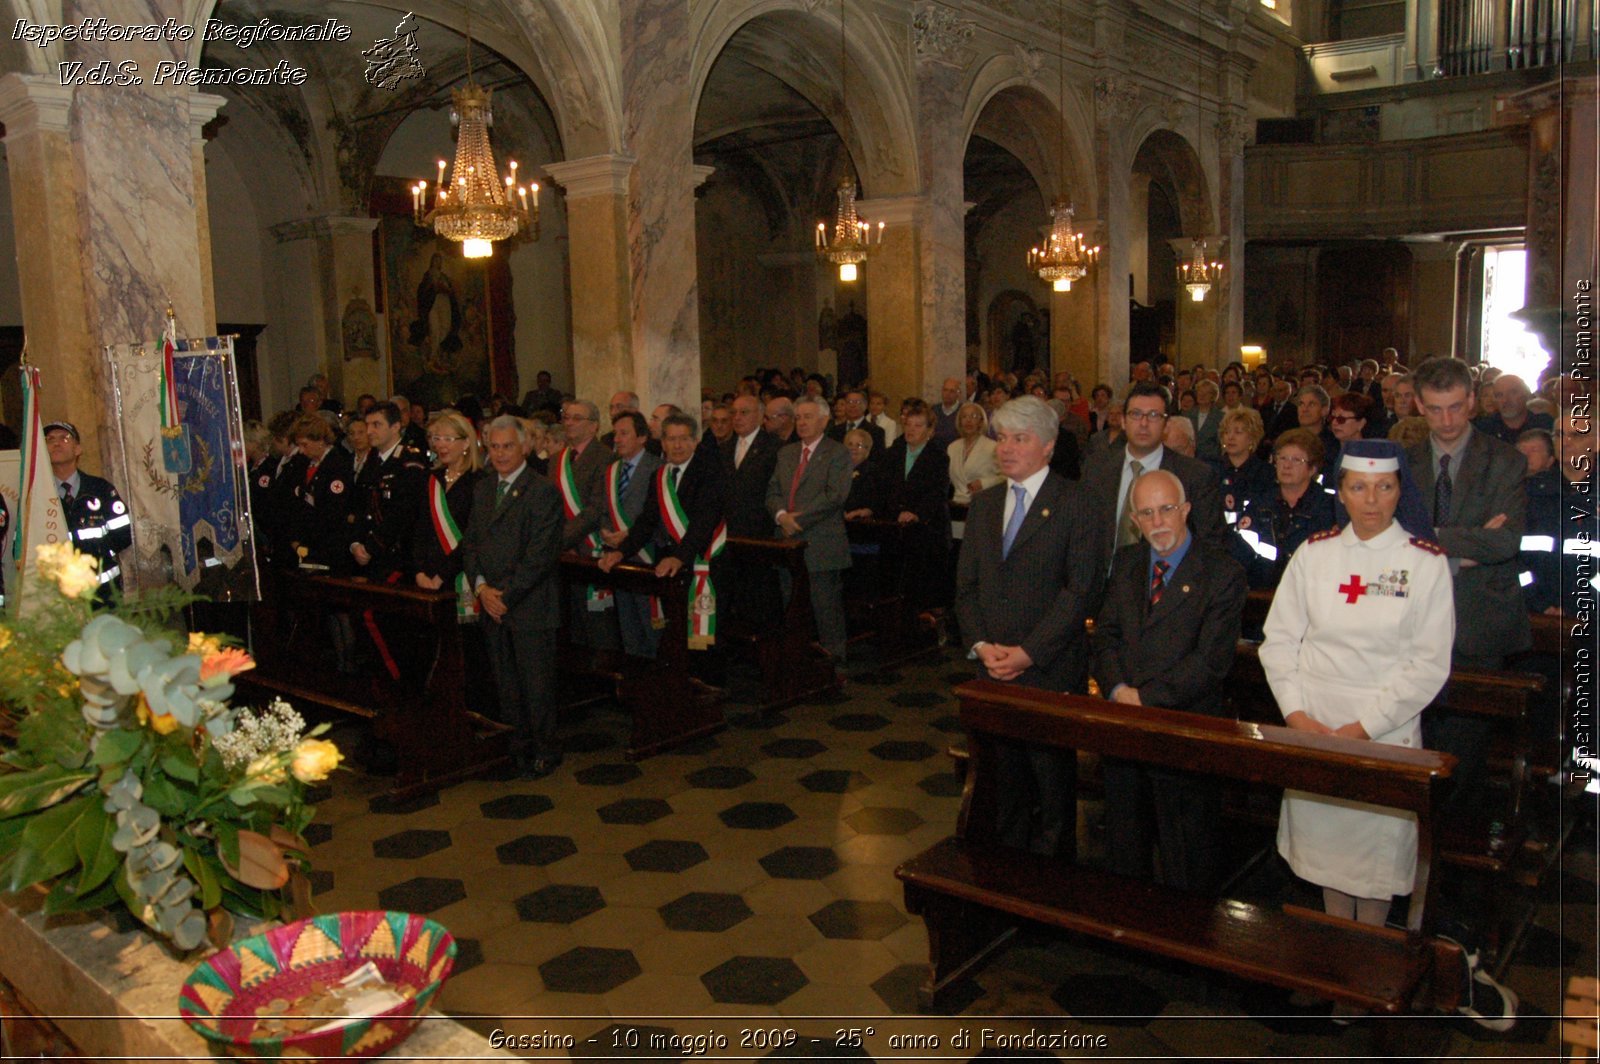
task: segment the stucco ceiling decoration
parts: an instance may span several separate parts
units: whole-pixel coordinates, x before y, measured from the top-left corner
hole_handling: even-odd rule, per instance
[[[1016,61],[1018,75],[1028,81],[1033,82],[1038,80],[1042,72],[1045,55],[1041,50],[1019,43],[1014,45],[1013,52]]]
[[[975,23],[958,17],[951,9],[937,4],[928,4],[918,8],[911,23],[914,48],[919,61],[936,61],[963,69],[969,67],[976,53],[971,45],[976,29]]]
[[[1096,121],[1102,125],[1115,125],[1127,122],[1138,110],[1140,103],[1139,89],[1130,79],[1122,75],[1110,74],[1095,79],[1094,88]]]

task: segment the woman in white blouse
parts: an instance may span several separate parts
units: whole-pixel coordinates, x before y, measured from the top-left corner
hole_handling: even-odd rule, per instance
[[[968,505],[973,495],[984,489],[1002,482],[1005,478],[999,471],[996,461],[995,442],[987,436],[988,418],[982,406],[973,401],[962,405],[957,414],[957,428],[959,437],[948,446],[948,453],[950,477],[954,491],[952,503]]]

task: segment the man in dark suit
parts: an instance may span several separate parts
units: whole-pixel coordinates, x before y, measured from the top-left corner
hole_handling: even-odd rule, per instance
[[[1060,422],[1044,401],[1029,396],[1007,402],[994,415],[997,466],[1008,479],[973,496],[959,559],[955,608],[963,643],[983,676],[1032,688],[1077,693],[1087,692],[1088,654],[1084,625],[1099,576],[1096,531],[1089,521],[1082,489],[1050,472],[1049,462]],[[1016,784],[1005,789],[1006,800],[998,811],[997,837],[1004,844],[1039,854],[1076,855],[1076,764],[1073,752],[1006,744],[1000,748],[1003,772]]]
[[[836,441],[843,442],[846,433],[853,428],[860,428],[872,436],[874,453],[882,454],[886,446],[884,430],[867,416],[867,400],[865,392],[859,389],[851,389],[842,394],[845,417],[844,421],[830,423],[827,432],[828,436]]]
[[[544,777],[562,762],[555,736],[554,674],[559,595],[558,560],[563,521],[561,498],[555,487],[529,470],[524,453],[527,433],[518,419],[504,415],[491,422],[487,439],[492,474],[479,482],[464,543],[464,572],[478,599],[484,619],[484,635],[500,703],[502,721],[514,727],[518,758],[526,775]]]
[[[844,446],[824,434],[831,413],[824,400],[808,397],[794,403],[794,421],[797,443],[781,449],[768,487],[767,506],[782,538],[806,540],[805,558],[819,643],[838,661],[844,661],[847,638],[843,601],[843,573],[851,564],[843,513],[852,483],[850,454]]]
[[[1189,521],[1196,538],[1203,542],[1225,543],[1225,533],[1217,474],[1201,460],[1177,454],[1163,447],[1161,442],[1167,418],[1166,394],[1159,385],[1141,382],[1132,388],[1123,402],[1124,446],[1095,456],[1088,464],[1081,479],[1099,553],[1100,573],[1109,571],[1114,550],[1138,541],[1139,533],[1128,506],[1132,484],[1141,473],[1160,468],[1174,473],[1183,484],[1190,506]]]
[[[1270,448],[1271,443],[1279,434],[1298,425],[1298,408],[1293,399],[1294,387],[1292,381],[1285,379],[1276,379],[1272,385],[1272,399],[1261,411],[1266,430],[1264,446]]]
[[[597,440],[599,421],[598,408],[589,400],[568,400],[562,406],[563,447],[549,458],[547,475],[562,499],[564,520],[560,550],[592,551],[600,546],[598,535],[603,511],[585,504],[594,496],[613,457],[612,451]],[[574,642],[598,649],[615,649],[621,642],[610,613],[593,587],[574,587],[568,604],[569,628]]]
[[[363,419],[370,451],[356,482],[357,492],[350,550],[361,573],[374,580],[386,582],[409,569],[412,527],[423,514],[429,473],[424,454],[403,443],[399,408],[390,402],[376,404]]]
[[[773,535],[773,518],[766,505],[767,491],[782,442],[762,427],[763,406],[756,396],[740,395],[731,404],[732,434],[719,447],[727,479],[726,514],[729,536],[766,539]],[[731,620],[744,627],[762,629],[780,622],[778,579],[771,566],[763,564],[741,566],[735,561],[729,561],[730,587],[724,599]]]
[[[586,505],[602,515],[599,534],[606,548],[620,547],[650,500],[651,481],[662,460],[647,450],[645,444],[649,437],[648,422],[637,410],[622,410],[613,419],[613,441],[617,457],[598,483],[598,497],[592,497]],[[623,650],[630,655],[653,659],[656,654],[660,631],[652,624],[652,601],[650,596],[629,592],[618,592],[614,595]],[[653,551],[635,556],[640,562],[653,563],[656,559]]]
[[[899,561],[899,591],[916,610],[949,604],[948,556],[951,542],[949,458],[944,444],[933,437],[933,415],[926,402],[911,399],[902,415],[903,434],[887,451],[878,468],[887,492],[885,512],[876,516],[900,523],[902,539]]]
[[[721,556],[725,535],[725,483],[723,466],[713,452],[697,449],[697,420],[689,414],[667,414],[662,421],[663,463],[651,480],[649,497],[627,536],[615,547],[606,549],[599,563],[604,572],[649,544],[656,550],[656,575],[669,578],[686,569],[708,568],[711,587],[709,596],[700,593],[691,585],[689,648],[705,653],[693,655],[690,669],[700,680],[717,687],[725,681],[723,656],[714,639],[715,596],[728,587],[726,568]]]
[[[1438,542],[1447,554],[1453,574],[1457,624],[1452,666],[1495,670],[1504,667],[1506,658],[1531,648],[1531,631],[1520,586],[1520,547],[1527,517],[1523,481],[1528,463],[1517,449],[1473,428],[1473,382],[1465,363],[1448,357],[1425,361],[1413,375],[1419,403],[1430,430],[1429,440],[1406,453],[1424,500],[1432,504]],[[1476,800],[1485,784],[1484,765],[1491,723],[1486,719],[1432,711],[1423,717],[1427,746],[1454,754],[1459,759],[1445,808]]]
[[[1094,674],[1101,692],[1115,701],[1227,717],[1221,690],[1234,656],[1247,589],[1244,569],[1223,551],[1198,544],[1187,528],[1189,509],[1181,480],[1166,470],[1142,473],[1132,489],[1132,510],[1143,540],[1118,550],[1094,632]],[[1219,836],[1222,796],[1213,778],[1107,758],[1103,766],[1108,867],[1123,875],[1151,877],[1152,819],[1145,806],[1152,801],[1161,863],[1161,883],[1206,894],[1220,886]]]

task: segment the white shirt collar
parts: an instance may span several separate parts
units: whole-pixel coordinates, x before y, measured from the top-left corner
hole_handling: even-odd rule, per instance
[[[1164,445],[1159,444],[1156,448],[1143,458],[1135,459],[1124,446],[1124,469],[1128,467],[1131,462],[1136,461],[1140,462],[1142,470],[1147,471],[1160,468],[1164,457]]]
[[[525,460],[512,473],[500,476],[499,481],[509,486],[516,482],[527,468],[527,464]]]
[[[1024,488],[1026,497],[1030,501],[1036,499],[1043,484],[1050,472],[1049,464],[1046,464],[1032,474],[1020,481],[1008,479],[1008,490],[1020,484]]]

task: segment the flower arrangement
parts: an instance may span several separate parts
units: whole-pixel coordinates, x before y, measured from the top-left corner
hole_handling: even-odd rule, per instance
[[[179,950],[195,949],[231,912],[267,920],[307,901],[303,831],[315,812],[305,801],[305,785],[325,779],[343,758],[339,750],[281,699],[260,712],[230,706],[234,677],[255,665],[246,652],[200,632],[183,635],[175,623],[192,597],[170,588],[99,606],[96,561],[65,544],[38,547],[26,620],[11,615],[0,626],[0,713],[14,713],[16,743],[0,757],[0,890],[17,891],[40,883],[49,886],[44,911],[56,913],[121,905]]]

